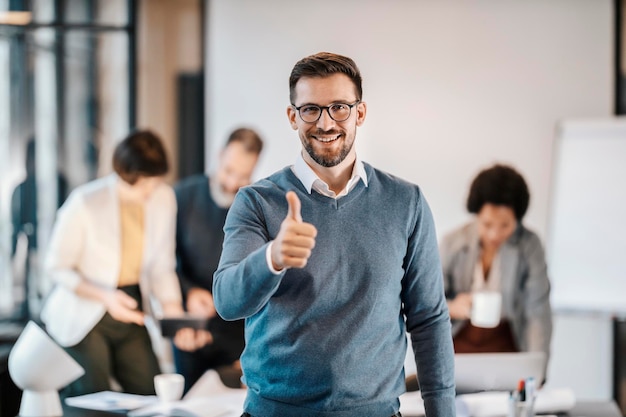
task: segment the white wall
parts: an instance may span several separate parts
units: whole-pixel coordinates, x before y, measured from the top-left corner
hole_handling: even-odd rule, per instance
[[[290,129],[284,112],[288,102],[288,76],[297,59],[324,50],[350,55],[361,69],[364,80],[364,100],[368,102],[368,119],[357,135],[357,150],[367,162],[422,185],[433,210],[440,234],[466,219],[464,203],[469,183],[479,169],[498,160],[516,165],[527,178],[533,195],[526,223],[546,235],[553,134],[556,121],[563,118],[604,116],[612,114],[612,13],[610,0],[490,1],[434,1],[320,0],[308,7],[289,0],[214,0],[209,2],[207,40],[207,125],[208,157],[213,157],[231,129],[243,123],[258,128],[269,143],[257,174],[263,177],[292,162],[299,147],[297,135]]]
[[[244,123],[259,130],[268,143],[257,172],[261,178],[293,162],[300,147],[296,133],[288,126],[285,111],[288,101],[288,76],[297,59],[322,50],[349,55],[359,64],[364,80],[364,99],[368,104],[368,118],[357,134],[357,149],[362,158],[375,166],[421,185],[430,203],[440,235],[468,219],[464,206],[468,185],[478,170],[497,161],[514,164],[528,180],[533,198],[525,222],[544,238],[547,230],[554,130],[558,119],[602,117],[612,115],[613,63],[612,0],[568,0],[530,1],[515,0],[437,1],[320,0],[310,4],[285,0],[211,0],[207,9],[207,159],[211,162],[231,129]],[[571,333],[557,330],[556,335]]]
[[[613,368],[612,359],[613,353],[612,324],[610,318],[607,314],[599,313],[590,314],[584,312],[579,314],[573,313],[557,313],[554,317],[554,330],[551,349],[552,355],[549,363],[546,386],[554,388],[567,387],[573,389],[578,400],[592,399],[592,400],[612,398],[612,388]]]

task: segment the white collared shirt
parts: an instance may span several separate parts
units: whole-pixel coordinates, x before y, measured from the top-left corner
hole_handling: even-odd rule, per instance
[[[357,156],[355,161],[350,179],[343,190],[337,194],[329,188],[328,184],[321,180],[309,165],[305,162],[301,152],[291,169],[301,182],[309,194],[314,190],[319,193],[328,197],[337,199],[346,195],[355,187],[360,178],[366,187],[368,186],[367,175],[363,163]]]
[[[501,272],[500,259],[500,254],[498,253],[493,259],[488,275],[485,275],[482,263],[481,257],[479,256],[474,269],[474,273],[472,283],[472,291],[500,291]]]

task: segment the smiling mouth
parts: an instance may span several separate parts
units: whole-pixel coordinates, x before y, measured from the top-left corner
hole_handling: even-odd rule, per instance
[[[329,143],[338,140],[341,135],[323,136],[312,135],[313,138],[320,142],[325,143]]]

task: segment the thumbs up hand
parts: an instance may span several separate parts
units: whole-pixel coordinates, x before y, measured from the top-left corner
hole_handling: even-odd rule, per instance
[[[272,244],[271,253],[272,262],[274,269],[279,270],[292,267],[299,268],[306,266],[312,250],[315,245],[315,238],[317,234],[316,228],[311,224],[303,222],[301,215],[301,203],[295,192],[289,191],[286,195],[289,207],[287,215],[283,221],[279,232]]]

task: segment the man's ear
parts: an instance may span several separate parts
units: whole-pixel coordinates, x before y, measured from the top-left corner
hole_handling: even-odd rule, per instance
[[[298,127],[296,122],[297,112],[294,108],[294,107],[290,105],[290,106],[287,107],[287,115],[291,126],[293,130],[298,130]]]
[[[356,126],[361,126],[364,122],[366,117],[367,109],[367,105],[365,102],[361,102],[357,105],[356,109],[357,115]]]

